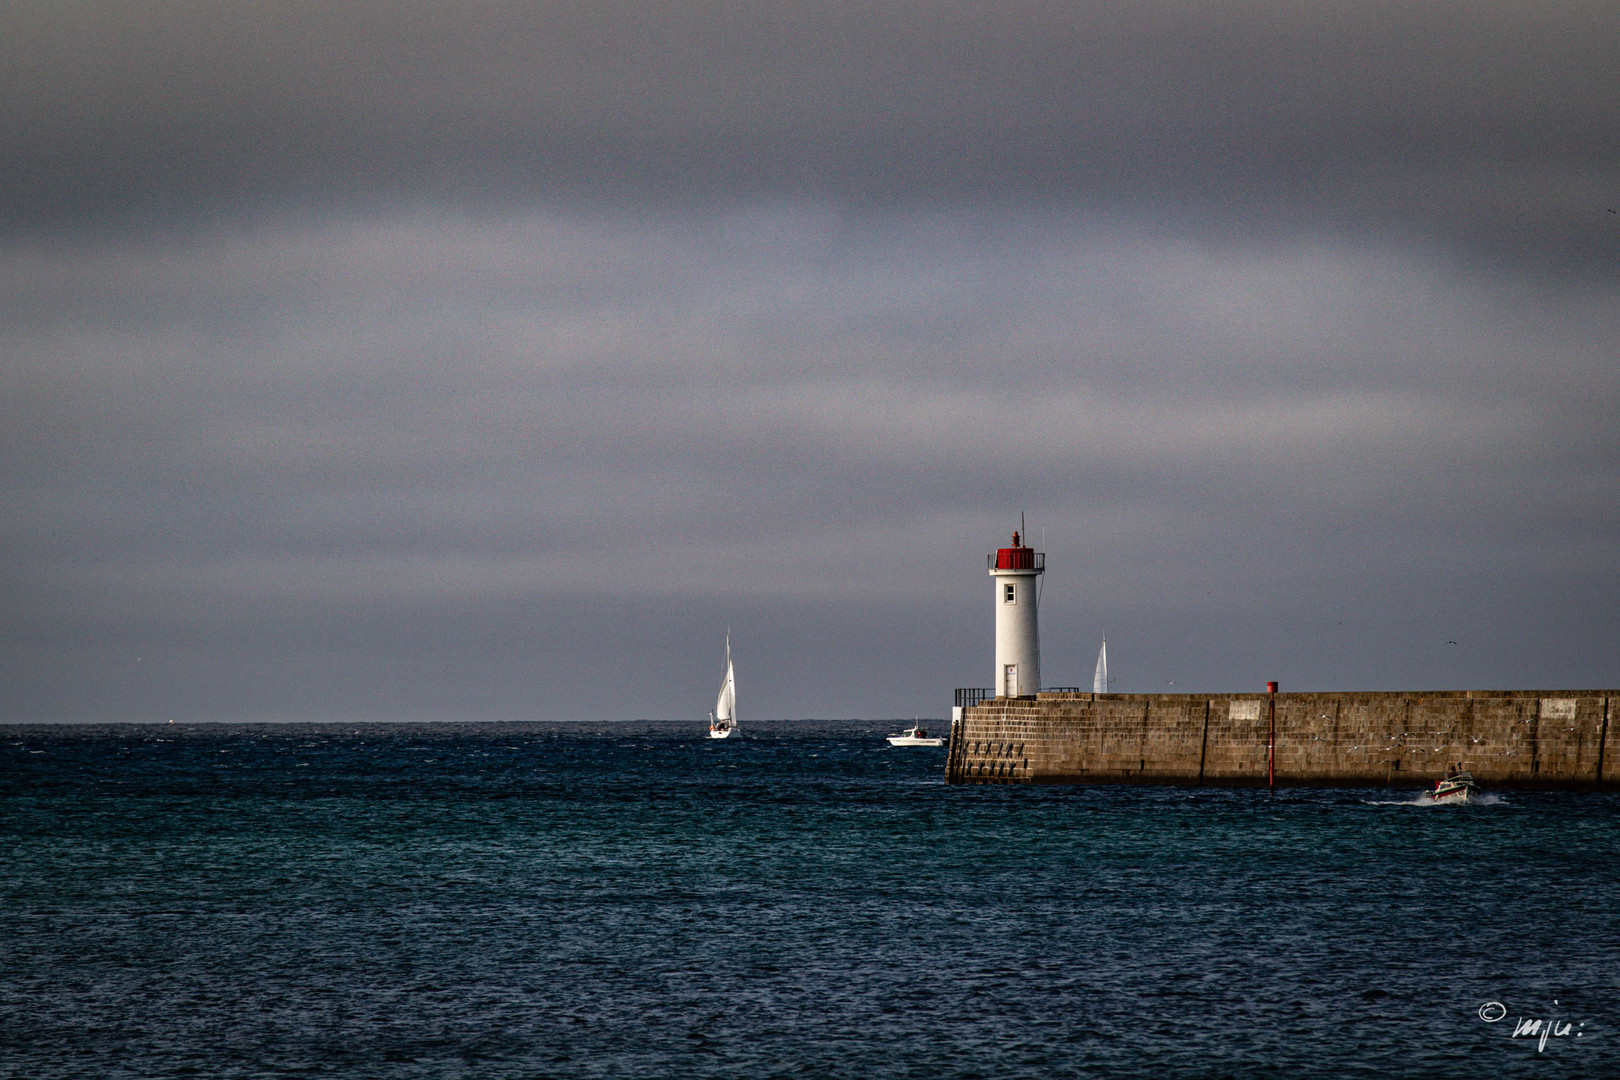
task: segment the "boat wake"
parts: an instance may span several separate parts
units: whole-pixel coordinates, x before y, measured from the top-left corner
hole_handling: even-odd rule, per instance
[[[1401,806],[1428,808],[1454,807],[1461,808],[1497,805],[1507,802],[1502,796],[1494,793],[1482,793],[1474,795],[1466,801],[1435,801],[1429,792],[1421,792],[1414,796],[1402,799],[1376,800],[1363,800],[1364,805]]]

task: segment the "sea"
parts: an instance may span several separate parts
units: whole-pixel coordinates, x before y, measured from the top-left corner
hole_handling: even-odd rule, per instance
[[[0,1077],[680,1078],[685,1077],[1620,1077],[1620,795],[1500,792],[1470,806],[1431,806],[1408,791],[1101,786],[946,786],[943,749],[887,747],[883,735],[901,725],[858,721],[746,723],[741,739],[710,741],[699,723],[601,723],[0,726]]]

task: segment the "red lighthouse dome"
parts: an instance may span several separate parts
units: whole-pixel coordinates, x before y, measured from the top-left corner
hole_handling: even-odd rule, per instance
[[[999,549],[995,554],[992,569],[1007,570],[1043,570],[1044,554],[1022,544],[1019,532],[1015,531],[1013,535],[1013,546]]]

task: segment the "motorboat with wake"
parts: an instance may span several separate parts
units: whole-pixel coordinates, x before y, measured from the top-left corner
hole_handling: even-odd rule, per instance
[[[735,707],[735,685],[734,668],[730,653],[728,632],[726,639],[726,665],[715,708],[711,713],[708,734],[711,739],[722,739],[730,737],[738,731]]]
[[[927,746],[938,747],[944,745],[944,738],[935,736],[929,736],[923,727],[914,724],[911,728],[887,736],[887,742],[892,746]]]
[[[1430,801],[1437,803],[1466,803],[1479,795],[1479,788],[1469,772],[1462,769],[1460,763],[1448,767],[1443,778],[1436,782],[1435,789],[1429,795]]]

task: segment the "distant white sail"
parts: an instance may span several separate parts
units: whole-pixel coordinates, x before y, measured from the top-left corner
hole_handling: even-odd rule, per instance
[[[735,684],[734,669],[729,650],[729,634],[726,643],[726,670],[719,692],[715,712],[715,720],[730,723],[735,723]]]
[[[1106,649],[1106,638],[1104,638],[1097,661],[1094,676],[1093,694],[1108,694],[1108,683]]]

